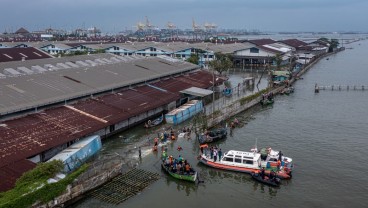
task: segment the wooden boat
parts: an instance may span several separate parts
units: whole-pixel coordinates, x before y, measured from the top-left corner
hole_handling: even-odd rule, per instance
[[[232,171],[247,173],[251,174],[253,172],[259,171],[263,166],[265,169],[265,175],[269,175],[271,171],[275,171],[277,177],[283,179],[287,179],[291,178],[291,172],[289,169],[285,169],[281,166],[279,171],[277,171],[277,167],[269,165],[270,163],[264,161],[262,164],[261,158],[261,154],[255,151],[251,152],[238,151],[234,150],[230,150],[224,153],[224,154],[217,162],[211,159],[209,154],[209,150],[206,150],[199,158],[200,162],[206,165],[214,168],[227,170]]]
[[[227,134],[227,129],[225,128],[218,128],[220,129],[215,129],[211,131],[208,131],[206,134],[204,133],[200,135],[199,134],[198,140],[200,144],[202,144],[214,142],[218,141],[222,139],[226,138]]]
[[[189,173],[189,174],[182,172],[172,172],[169,167],[165,166],[165,165],[163,162],[161,165],[162,167],[168,174],[177,179],[193,182],[195,182],[197,179],[197,173],[193,168]]]
[[[158,125],[162,123],[164,118],[162,114],[161,116],[151,121],[152,120],[148,120],[146,124],[145,122],[145,128],[150,128]]]
[[[258,173],[251,173],[253,179],[257,180],[257,181],[271,186],[278,187],[280,184],[280,179],[278,178],[271,179],[267,176],[266,175],[263,179],[262,176]]]
[[[223,95],[227,97],[231,96],[232,95],[232,91],[234,91],[230,88],[225,88],[223,91]]]

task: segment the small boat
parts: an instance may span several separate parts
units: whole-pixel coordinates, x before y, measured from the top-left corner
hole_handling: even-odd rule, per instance
[[[294,89],[295,91],[294,87],[290,86],[288,89],[290,93],[294,93]]]
[[[264,106],[266,105],[270,105],[274,103],[274,99],[264,99],[260,101],[260,104]]]
[[[292,87],[287,87],[283,89],[280,93],[282,94],[289,95],[289,94],[294,92],[294,88]]]
[[[222,139],[226,138],[227,134],[227,128],[218,128],[220,129],[215,129],[206,133],[199,135],[198,140],[200,144],[202,144],[214,142],[218,141]]]
[[[230,88],[225,88],[223,91],[223,95],[227,97],[230,97],[232,94],[233,90]]]
[[[158,125],[162,123],[163,122],[163,118],[164,118],[162,114],[161,116],[151,121],[152,120],[148,120],[146,124],[145,122],[145,128],[150,128]]]
[[[267,176],[263,176],[265,177],[263,179],[262,176],[258,173],[251,173],[253,179],[254,179],[259,182],[272,186],[279,187],[280,183],[280,179],[278,178],[271,179]]]
[[[224,153],[224,155],[216,161],[210,158],[209,152],[207,149],[199,158],[200,162],[206,165],[214,168],[227,170],[232,171],[247,173],[251,174],[253,172],[259,171],[263,166],[265,169],[265,174],[268,175],[276,169],[276,177],[283,179],[291,179],[291,170],[288,168],[285,169],[283,166],[280,166],[280,170],[277,171],[277,167],[273,166],[267,161],[261,161],[261,154],[256,151],[248,152],[234,150],[230,150]]]
[[[163,162],[161,165],[162,167],[168,174],[177,179],[193,182],[195,182],[197,179],[197,172],[193,169],[191,167],[191,171],[188,173],[190,174],[183,172],[176,171],[178,172],[172,172],[174,171],[170,170],[170,167],[166,166]]]

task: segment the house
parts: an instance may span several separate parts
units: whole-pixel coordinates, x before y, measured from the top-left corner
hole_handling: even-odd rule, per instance
[[[234,62],[239,62],[248,65],[257,65],[272,64],[273,62],[273,57],[277,54],[282,54],[284,53],[280,51],[269,47],[261,46],[254,46],[252,47],[251,47],[235,51],[234,54]]]
[[[275,84],[279,84],[284,82],[290,78],[290,72],[288,71],[272,71],[272,79]]]
[[[52,55],[54,55],[64,53],[68,53],[71,47],[65,44],[60,43],[54,44],[56,43],[51,43],[40,47],[40,49]]]

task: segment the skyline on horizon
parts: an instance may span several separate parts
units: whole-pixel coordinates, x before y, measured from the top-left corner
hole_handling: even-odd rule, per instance
[[[32,1],[18,0],[3,0],[2,5],[4,9],[0,14],[0,18],[5,21],[0,21],[0,32],[13,32],[22,27],[30,31],[43,30],[50,27],[55,29],[74,30],[78,28],[98,27],[104,33],[116,33],[126,30],[136,30],[135,26],[140,22],[145,23],[145,17],[147,16],[151,24],[163,29],[169,21],[176,25],[178,29],[192,29],[192,18],[197,24],[202,26],[206,23],[215,23],[219,29],[229,29],[256,30],[268,32],[368,32],[368,26],[364,23],[368,16],[364,9],[368,7],[368,1],[360,0],[325,0],[321,2],[317,0],[281,0],[277,3],[273,0],[258,1],[254,0],[241,1],[229,0],[225,2],[217,0],[204,0],[200,1],[194,0],[158,0],[154,2],[147,0],[108,0],[103,2],[95,0],[78,0],[73,2],[69,0],[61,0],[57,2],[52,2],[48,0],[36,0]],[[24,12],[17,12],[17,16],[13,15],[15,8]]]

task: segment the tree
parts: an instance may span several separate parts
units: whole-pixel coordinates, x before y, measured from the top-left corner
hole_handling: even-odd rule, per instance
[[[329,52],[333,52],[334,48],[337,48],[339,44],[339,41],[336,39],[332,39],[328,40],[330,39],[323,37],[318,40],[320,40],[325,42],[329,44]]]
[[[215,53],[215,58],[214,60],[209,62],[209,66],[213,69],[217,71],[220,75],[225,71],[226,71],[233,66],[232,57],[231,55],[223,54],[219,52],[217,53]]]
[[[277,53],[273,58],[273,59],[276,64],[276,69],[279,70],[280,70],[282,61],[284,61],[282,59],[282,55],[279,53]]]
[[[191,54],[191,55],[187,60],[188,62],[198,65],[199,63],[199,58],[198,54]]]
[[[331,39],[330,44],[329,51],[332,52],[334,48],[337,48],[339,44],[339,41],[336,39]]]

